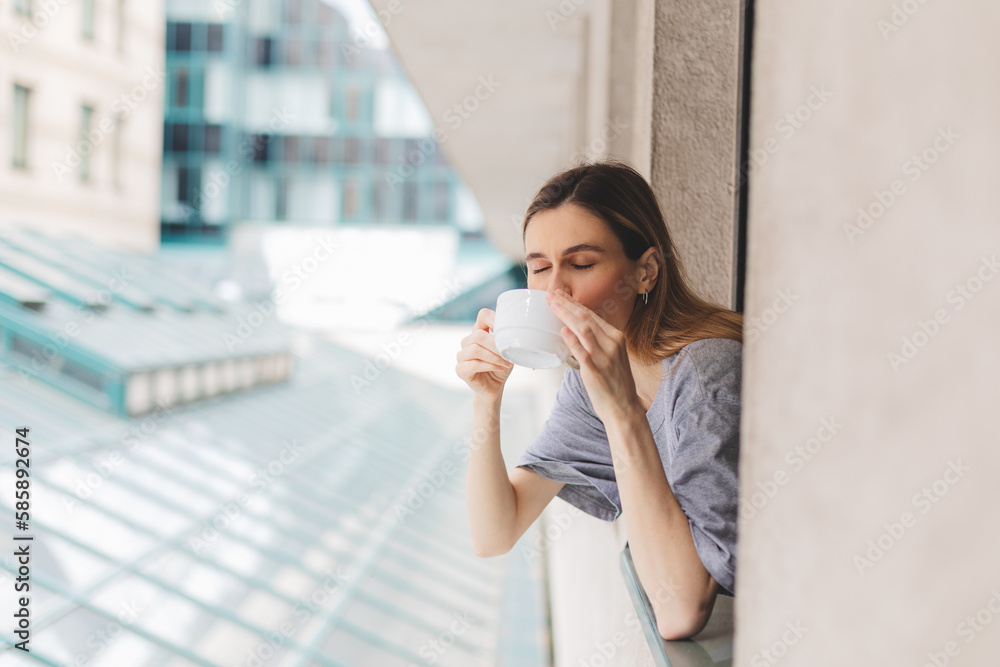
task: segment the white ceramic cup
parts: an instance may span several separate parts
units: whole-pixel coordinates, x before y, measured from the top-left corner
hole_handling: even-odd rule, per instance
[[[551,368],[557,367],[569,358],[570,352],[559,332],[565,324],[551,311],[543,290],[527,289],[514,289],[501,293],[497,300],[493,332],[496,346],[501,356],[512,363],[534,369]]]

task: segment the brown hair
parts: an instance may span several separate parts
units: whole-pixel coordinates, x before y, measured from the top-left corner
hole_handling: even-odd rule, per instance
[[[620,241],[628,258],[637,261],[650,246],[657,248],[660,270],[655,284],[649,293],[647,306],[638,295],[624,333],[630,352],[642,363],[649,364],[662,360],[697,340],[716,337],[742,341],[743,315],[711,303],[697,295],[689,286],[654,192],[641,174],[625,162],[614,158],[573,167],[550,178],[535,195],[526,212],[522,228],[522,243],[531,218],[538,213],[572,203],[587,209],[605,222]],[[571,356],[568,365],[579,370],[579,362]],[[615,290],[630,289],[620,283]]]

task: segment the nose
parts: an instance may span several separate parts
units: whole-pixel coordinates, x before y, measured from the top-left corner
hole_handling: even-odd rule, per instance
[[[549,270],[549,279],[547,285],[543,288],[547,291],[553,292],[560,289],[564,291],[568,295],[572,296],[572,288],[568,274],[555,267]]]

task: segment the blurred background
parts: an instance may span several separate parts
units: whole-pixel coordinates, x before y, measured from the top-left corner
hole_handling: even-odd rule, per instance
[[[0,467],[0,665],[145,666],[667,665],[655,638],[645,637],[619,568],[626,522],[600,522],[556,498],[508,555],[481,560],[472,553],[465,513],[465,469],[472,438],[471,394],[454,372],[455,356],[479,309],[526,281],[520,223],[530,198],[550,175],[585,160],[612,155],[632,163],[654,186],[689,281],[705,298],[745,314],[739,567],[736,599],[719,598],[712,621],[736,618],[736,631],[717,641],[667,643],[676,665],[840,665],[846,650],[864,664],[986,665],[1000,649],[999,534],[988,513],[1000,504],[995,426],[1000,300],[995,182],[1000,176],[1000,95],[994,83],[1000,6],[985,0],[956,4],[887,0],[813,4],[779,0],[513,0],[503,3],[390,0],[0,0]],[[507,467],[546,420],[563,372],[518,369],[505,387],[501,421]],[[30,544],[30,653],[16,648],[21,566],[14,549]],[[17,428],[30,444],[30,505],[18,497]]]

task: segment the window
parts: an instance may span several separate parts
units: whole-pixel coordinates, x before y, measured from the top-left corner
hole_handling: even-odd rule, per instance
[[[215,124],[205,125],[204,140],[204,144],[203,149],[205,153],[212,153],[216,154],[220,152],[221,148],[221,126]]]
[[[433,197],[433,216],[435,220],[440,222],[447,221],[449,217],[450,205],[450,190],[448,181],[442,180],[434,182]]]
[[[346,137],[344,140],[344,151],[343,162],[349,164],[354,164],[358,162],[359,156],[359,139],[356,137]]]
[[[78,172],[80,182],[86,182],[90,181],[91,173],[91,164],[93,152],[95,148],[95,142],[92,141],[90,136],[93,122],[94,109],[90,106],[86,105],[82,105],[81,110],[79,136],[79,142],[77,149],[80,156],[80,162]]]
[[[121,174],[122,160],[122,147],[123,139],[122,135],[124,127],[124,117],[118,116],[115,120],[115,124],[112,148],[112,178],[113,186],[117,192],[122,190]]]
[[[316,63],[320,68],[325,69],[329,68],[333,64],[331,43],[332,42],[322,39],[316,43]],[[320,7],[325,7],[325,5],[320,5]]]
[[[298,24],[302,22],[302,5],[301,0],[288,0],[285,4],[286,14],[285,19],[288,24]]]
[[[288,192],[289,188],[288,179],[284,178],[277,178],[275,185],[275,220],[284,220],[287,218],[288,198]]]
[[[376,164],[384,164],[388,163],[389,147],[389,140],[386,138],[376,138],[374,141],[374,160]]]
[[[175,23],[174,42],[174,51],[179,52],[189,52],[191,49],[191,39],[192,27],[190,23]]]
[[[13,132],[12,149],[12,166],[23,169],[27,167],[28,137],[28,119],[30,88],[15,84],[12,115],[12,128]]]
[[[185,68],[178,68],[175,73],[174,88],[174,102],[173,106],[180,108],[188,106],[189,80],[188,70]]]
[[[298,139],[298,162],[312,162],[314,159],[315,142],[313,136],[300,136]]]
[[[302,64],[302,42],[299,40],[294,38],[290,38],[285,40],[284,44],[285,48],[285,64],[292,66],[298,66]]]
[[[289,162],[296,162],[298,159],[298,137],[294,136],[286,136],[284,139],[284,161]]]
[[[387,218],[389,194],[386,182],[383,178],[372,182],[372,220],[376,222],[383,222]]]
[[[81,32],[82,38],[88,41],[92,41],[94,37],[95,9],[95,0],[83,0],[82,5],[82,15]]]
[[[207,31],[207,51],[212,52],[222,52],[224,49],[224,26],[221,24],[209,24]]]
[[[124,54],[124,44],[126,17],[126,0],[117,0],[116,23],[116,48],[118,54]]]
[[[402,216],[405,221],[415,221],[417,218],[417,183],[412,180],[408,180],[404,182],[403,197],[403,211]]]
[[[269,147],[270,135],[252,135],[253,161],[257,163],[267,163],[269,159]]]
[[[343,191],[343,213],[344,219],[353,219],[357,214],[357,182],[353,179],[349,179],[344,182]]]
[[[315,138],[314,149],[314,161],[318,164],[323,164],[330,161],[329,154],[329,149],[330,141],[325,137],[319,136]]]
[[[356,84],[350,84],[347,89],[346,93],[345,110],[345,116],[348,121],[356,121],[358,118],[359,92]]]
[[[185,124],[174,124],[172,127],[172,139],[170,149],[175,152],[186,152],[188,149],[188,126]]]
[[[272,38],[261,38],[253,41],[254,53],[254,63],[259,66],[270,66],[272,62]]]
[[[185,219],[193,212],[197,210],[196,191],[199,187],[201,183],[201,170],[196,168],[179,167],[177,171],[177,201],[185,205]]]

